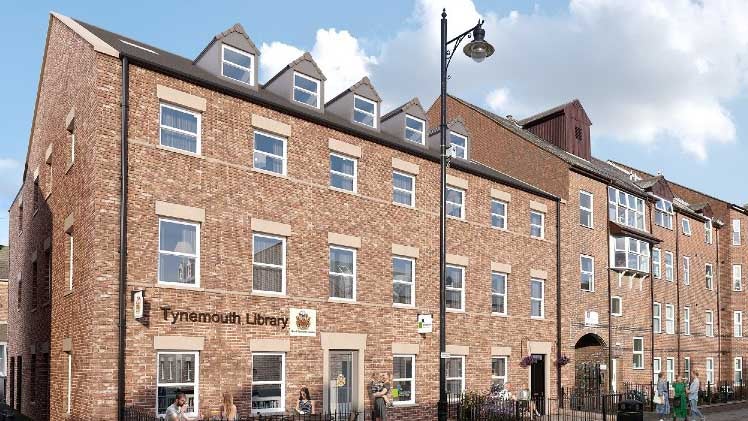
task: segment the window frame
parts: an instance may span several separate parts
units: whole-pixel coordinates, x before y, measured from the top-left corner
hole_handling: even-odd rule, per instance
[[[545,280],[538,278],[532,278],[531,276],[530,283],[530,315],[531,319],[545,319]],[[532,296],[532,282],[539,282],[541,285],[541,297],[537,298]],[[535,316],[531,313],[533,312],[532,307],[532,301],[540,301],[540,316]]]
[[[662,279],[662,254],[661,249],[656,247],[652,247],[651,251],[652,267],[652,275],[657,279]],[[655,254],[657,254],[657,258],[655,260]]]
[[[374,101],[360,95],[354,94],[353,100],[352,121],[363,126],[375,129],[378,127],[377,115],[378,113],[378,102]],[[356,111],[360,112],[364,114],[372,116],[372,121],[373,125],[369,125],[362,122],[357,121],[355,118]],[[362,100],[373,105],[373,114],[365,110],[356,107],[356,99]]]
[[[287,263],[287,238],[282,236],[268,234],[258,231],[252,231],[252,266],[253,270],[252,283],[252,293],[257,293],[275,295],[281,296],[286,295],[287,285],[287,275],[286,271]],[[282,263],[280,266],[272,264],[255,262],[255,239],[258,237],[262,237],[275,240],[280,240],[282,245]],[[254,286],[254,269],[256,265],[260,267],[264,267],[276,269],[281,268],[281,292],[265,290],[256,290]]]
[[[675,380],[675,358],[673,357],[666,357],[666,378],[668,382],[672,384]]]
[[[447,199],[448,195],[446,193],[450,190],[452,190],[460,193],[461,203],[459,203],[460,215],[459,217],[451,215],[448,212],[445,212],[446,217],[458,220],[465,220],[465,196],[466,190],[452,186],[446,184],[445,200],[445,211],[446,211],[446,204],[451,204],[454,206],[458,205],[458,204]]]
[[[404,123],[404,139],[410,142],[416,143],[421,145],[425,145],[426,122],[422,119],[416,117],[406,113]],[[420,132],[420,141],[416,142],[407,137],[407,134],[409,130],[413,132],[417,132],[416,130],[408,126],[408,119],[413,120],[421,124],[423,128]]]
[[[255,80],[254,69],[256,64],[255,61],[255,55],[238,49],[222,43],[221,56],[221,76],[246,85],[255,86]],[[243,81],[224,74],[223,65],[225,64],[248,72],[250,77],[249,82],[245,82]],[[251,63],[249,68],[243,66],[225,59],[225,50],[227,49],[233,52],[249,58]]]
[[[393,365],[392,386],[394,389],[394,384],[396,381],[401,382],[410,382],[411,388],[411,398],[406,401],[392,400],[393,406],[412,405],[416,403],[416,354],[393,354]],[[410,359],[412,377],[408,378],[396,378],[394,375],[394,358],[399,358]]]
[[[743,378],[743,356],[734,357],[733,370],[733,385],[735,386],[744,385]]]
[[[741,219],[733,219],[731,225],[732,226],[731,231],[732,235],[731,244],[734,246],[740,246],[742,242],[741,223]]]
[[[654,302],[653,305],[652,315],[653,321],[653,333],[662,333],[662,304],[658,302]],[[657,311],[654,310],[657,309]]]
[[[662,358],[660,357],[653,357],[652,366],[654,384],[656,384],[659,378],[659,375],[662,371]]]
[[[411,266],[411,273],[410,292],[410,304],[398,303],[394,302],[394,295],[393,298],[393,307],[411,308],[415,307],[416,279],[416,259],[412,257],[405,256],[393,254],[392,257],[392,263],[394,266],[394,260],[398,259],[404,261],[409,261]],[[396,280],[393,273],[392,279],[393,287],[393,293],[394,291],[394,284],[408,284],[408,282],[404,282],[399,280]]]
[[[690,219],[686,218],[687,217],[682,217],[681,221],[682,231],[685,236],[691,236],[692,234]]]
[[[683,335],[688,336],[692,335],[691,334],[691,329],[690,314],[691,314],[690,310],[691,310],[689,305],[685,305],[683,309],[684,310],[683,323],[684,323],[683,328]]]
[[[74,286],[74,234],[72,230],[66,233],[68,241],[68,272],[67,276],[68,280],[68,291],[72,291]]]
[[[492,367],[491,372],[491,378],[492,384],[496,384],[496,380],[502,380],[504,385],[509,382],[509,356],[501,355],[492,355],[491,358]],[[494,360],[504,360],[504,376],[496,375],[493,369],[494,365],[493,364]]]
[[[445,300],[446,302],[446,291],[459,291],[461,299],[461,307],[458,309],[447,307],[445,302],[445,310],[449,312],[465,312],[466,302],[466,289],[465,285],[466,279],[466,267],[464,266],[452,264],[447,264],[445,269],[456,269],[460,271],[461,281],[462,288],[457,288],[446,285],[446,278],[445,281]]]
[[[460,377],[447,377],[448,370],[446,368],[447,361],[445,361],[445,390],[446,388],[446,384],[451,380],[460,380],[461,384],[461,394],[465,394],[464,393],[466,389],[465,360],[465,355],[453,355],[448,358],[444,360],[451,360],[460,359],[460,368],[461,373]]]
[[[594,194],[584,190],[580,190],[579,195],[580,225],[584,227],[590,228],[594,228]],[[589,209],[582,205],[582,196],[585,195],[589,197],[590,205]],[[582,223],[582,218],[583,212],[589,212],[589,225]]]
[[[665,276],[665,280],[669,282],[673,282],[675,281],[674,258],[674,254],[669,251],[664,251],[665,259],[664,257]],[[670,259],[670,264],[668,264],[668,255]]]
[[[73,375],[72,356],[72,352],[66,352],[67,359],[66,370],[67,377],[66,382],[66,414],[72,414],[72,379]],[[157,381],[158,383],[158,376]]]
[[[643,370],[645,365],[644,362],[645,351],[644,346],[644,337],[632,337],[632,351],[633,355],[632,360],[632,369],[639,370]],[[641,345],[641,350],[637,351],[636,346],[638,340]],[[636,356],[641,355],[639,364],[636,364]]]
[[[734,291],[739,292],[743,290],[742,279],[742,264],[732,264],[731,276],[733,288],[731,289]]]
[[[0,377],[8,378],[8,354],[7,356],[8,342],[0,342],[0,360],[3,362],[0,365]]]
[[[496,271],[491,271],[491,314],[495,315],[504,316],[508,316],[508,273]],[[495,292],[493,286],[494,276],[503,276],[504,280],[504,289],[503,293]],[[494,311],[493,304],[493,296],[499,297],[503,302],[504,312],[498,312]]]
[[[648,242],[629,236],[616,236],[610,235],[609,258],[610,268],[625,270],[632,270],[644,273],[650,273],[650,268],[651,250]],[[616,254],[623,253],[625,257],[625,266],[618,266],[616,259]],[[629,267],[629,262],[631,257],[636,257],[636,267]],[[637,245],[638,250],[632,249],[632,241]],[[623,248],[618,247],[619,240],[623,241]]]
[[[674,211],[672,202],[658,196],[654,196],[656,197],[654,214],[655,212],[654,224],[669,230],[673,230],[673,223]],[[658,221],[658,216],[662,214],[662,221]],[[662,207],[659,205],[662,204]],[[669,211],[668,208],[668,204],[669,206]]]
[[[317,109],[320,109],[321,93],[321,81],[312,77],[306,75],[297,71],[293,71],[293,75],[291,99],[295,102],[303,105]],[[305,93],[312,94],[316,96],[316,105],[313,105],[297,100],[295,94],[297,89]],[[317,88],[316,92],[310,91],[302,87],[296,85],[296,76],[300,76],[301,78],[316,84]]]
[[[545,239],[545,213],[532,209],[530,211],[530,238],[539,239]],[[541,216],[541,221],[539,226],[540,228],[540,236],[533,235],[533,228],[538,226],[537,224],[533,224],[532,219],[532,214],[536,214]]]
[[[202,223],[159,216],[158,221],[158,233],[157,254],[158,258],[157,262],[157,285],[168,285],[177,286],[185,288],[200,288],[200,272],[201,238],[201,224]],[[195,238],[195,275],[194,273],[195,280],[194,284],[174,282],[162,281],[160,276],[161,258],[161,254],[164,253],[175,256],[191,257],[189,254],[183,253],[167,251],[165,252],[160,249],[162,232],[161,222],[177,223],[181,225],[196,226]]]
[[[491,198],[490,205],[490,224],[492,228],[504,231],[508,231],[508,202],[493,198]],[[504,205],[503,206],[504,211],[503,215],[498,213],[494,213],[494,204]],[[494,225],[494,216],[498,218],[503,221],[503,226]]]
[[[713,265],[710,263],[706,263],[705,266],[705,277],[706,289],[711,290],[709,291],[713,290],[713,282],[714,274]]]
[[[254,358],[256,356],[281,356],[281,381],[254,381],[254,374],[250,383],[250,412],[254,414],[280,413],[284,413],[286,409],[286,352],[264,352],[251,352],[251,356],[252,372],[254,372],[254,367],[255,363]],[[281,397],[279,399],[281,406],[277,408],[255,409],[252,408],[252,390],[255,385],[261,386],[264,385],[276,385],[280,384]]]
[[[595,292],[595,260],[593,256],[582,254],[580,254],[580,287],[582,291],[587,292]],[[589,287],[590,288],[586,289],[582,286],[582,281],[585,274],[587,274],[590,276]],[[584,269],[584,265],[583,263],[585,259],[589,259],[591,263],[591,271],[587,272]]]
[[[743,312],[740,310],[733,310],[733,337],[738,338],[743,338]]]
[[[704,224],[705,232],[705,243],[710,245],[713,244],[713,234],[712,219],[710,218],[706,218],[706,220]]]
[[[645,231],[646,223],[645,225],[646,215],[646,208],[644,199],[627,192],[608,185],[608,216],[610,220],[619,224]],[[628,222],[628,211],[634,212],[634,225],[630,225]],[[629,197],[633,197],[637,208],[630,208],[628,205]],[[623,208],[623,221],[621,221],[621,215],[619,215],[619,207]],[[615,201],[611,200],[611,193],[615,192]],[[625,199],[625,203],[620,202],[621,194]],[[641,218],[638,217],[640,213],[639,208],[639,204],[641,204]],[[611,211],[615,211],[615,217],[612,219]],[[639,226],[639,221],[641,221],[641,226]]]
[[[675,334],[675,308],[673,304],[669,304],[665,303],[665,333],[671,335]]]
[[[687,379],[690,379],[691,375],[691,361],[690,357],[686,356],[685,358],[684,356],[684,366],[683,371]]]
[[[330,151],[330,158],[328,162],[329,168],[329,183],[330,183],[329,187],[334,190],[343,192],[352,193],[358,193],[357,186],[358,159],[347,155]],[[348,160],[353,162],[353,173],[352,175],[332,170],[332,157],[334,156],[341,159]],[[332,185],[332,178],[333,174],[346,178],[353,178],[353,188],[354,189],[350,190]]]
[[[287,149],[288,145],[287,138],[260,130],[255,129],[252,136],[253,140],[252,151],[252,167],[254,170],[273,175],[287,176],[288,153]],[[279,156],[268,152],[262,151],[257,149],[257,140],[256,138],[257,134],[273,139],[281,141],[283,145],[283,156]],[[282,165],[282,169],[280,173],[268,169],[258,168],[255,164],[255,155],[258,153],[272,158],[281,159]]]
[[[705,313],[705,336],[708,337],[714,337],[714,314],[712,310],[706,310]]]
[[[685,285],[690,285],[690,262],[691,260],[690,256],[683,256],[683,281]]]
[[[469,155],[468,150],[469,140],[468,136],[458,133],[454,131],[450,130],[448,140],[448,147],[451,147],[452,143],[452,136],[455,136],[459,138],[464,139],[465,143],[464,147],[460,145],[455,145],[455,156],[453,157],[460,159],[467,160]],[[456,148],[461,148],[464,152],[464,156],[461,156],[457,153],[458,149]]]
[[[621,296],[618,296],[615,295],[611,296],[611,303],[610,312],[611,316],[620,317],[623,315],[623,301]],[[617,300],[619,304],[618,303],[619,311],[615,313],[613,302],[615,301]]]
[[[351,302],[355,302],[357,297],[357,249],[333,244],[329,244],[328,249],[328,289],[329,287],[330,276],[334,275],[347,277],[352,276],[352,298],[338,297],[331,296],[332,291],[331,287],[327,299],[334,301]],[[332,249],[334,249],[352,252],[353,258],[352,260],[353,264],[353,275],[335,272],[332,272],[332,268],[329,261]]]
[[[202,125],[202,113],[164,101],[160,101],[159,106],[159,117],[158,121],[159,127],[159,147],[180,153],[192,154],[193,155],[202,155],[201,139]],[[193,115],[196,119],[196,133],[191,132],[169,126],[165,126],[162,122],[163,107],[172,109],[176,111]],[[183,135],[196,136],[196,148],[195,152],[163,144],[162,132],[164,128]]]
[[[159,350],[156,354],[156,371],[155,404],[156,408],[155,409],[158,416],[162,416],[166,413],[158,413],[158,391],[159,387],[175,387],[190,385],[190,383],[160,383],[159,376],[160,365],[159,363],[161,355],[175,355],[190,354],[194,355],[195,367],[193,387],[193,396],[194,412],[186,413],[186,415],[194,417],[198,415],[200,406],[199,405],[199,384],[200,362],[200,351],[190,350]]]
[[[714,358],[712,357],[707,357],[706,360],[705,369],[705,373],[707,385],[714,385]]]
[[[392,184],[393,190],[393,199],[392,197],[393,204],[405,206],[411,208],[415,208],[415,200],[416,178],[414,175],[401,171],[393,170],[393,180]],[[409,191],[395,186],[395,175],[397,175],[411,179],[412,190]],[[410,198],[410,203],[402,203],[395,200],[395,191],[401,192],[409,194]]]

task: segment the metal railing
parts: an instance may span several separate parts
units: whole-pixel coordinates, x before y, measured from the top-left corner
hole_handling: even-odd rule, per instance
[[[316,414],[300,414],[296,413],[282,414],[253,414],[246,416],[240,416],[230,421],[333,421],[364,421],[371,418],[365,411],[361,412],[357,411],[351,411],[347,412],[332,412]],[[124,409],[124,421],[159,421],[165,419],[155,414],[153,410],[147,410],[135,407],[128,407]],[[202,416],[195,421],[229,421],[219,416]]]
[[[622,398],[621,394],[598,395],[586,394],[568,394],[564,396],[549,398],[537,396],[529,400],[502,399],[485,395],[467,393],[463,396],[449,396],[449,419],[460,421],[523,421],[527,420],[550,421],[591,421],[614,420],[618,412],[618,405]]]

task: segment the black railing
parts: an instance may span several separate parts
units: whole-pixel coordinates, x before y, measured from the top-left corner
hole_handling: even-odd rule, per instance
[[[546,398],[540,396],[527,400],[505,399],[483,395],[468,393],[464,396],[449,396],[449,419],[461,421],[523,421],[527,420],[580,421],[614,420],[618,410],[618,404],[622,398],[621,394],[604,395],[600,394],[569,394],[560,397]]]
[[[736,401],[740,401],[748,399],[748,386],[741,379],[737,382],[721,382],[718,384],[707,384],[699,393],[699,401],[704,404],[724,403]]]
[[[329,421],[364,421],[371,418],[364,412],[350,411],[348,412],[332,412],[316,414],[300,414],[296,413],[284,414],[255,414],[240,416],[230,421]],[[159,421],[165,419],[155,414],[153,410],[146,410],[141,408],[131,407],[127,407],[124,411],[124,421]],[[213,416],[202,414],[202,417],[197,418],[196,421],[229,421],[219,416]]]

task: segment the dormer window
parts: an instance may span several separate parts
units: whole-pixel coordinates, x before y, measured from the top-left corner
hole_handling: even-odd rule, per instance
[[[319,96],[320,83],[317,79],[311,78],[300,73],[294,73],[294,78],[293,97],[294,101],[313,107],[318,108],[320,107],[320,94]]]
[[[423,144],[425,143],[425,121],[421,119],[406,115],[405,118],[405,136],[406,140],[412,141],[416,143]]]
[[[240,82],[251,85],[254,85],[254,56],[250,54],[227,45],[222,45],[222,75]]]
[[[363,97],[354,94],[354,109],[353,120],[358,123],[374,128],[376,128],[377,103]]]
[[[454,132],[450,132],[450,136],[449,141],[453,147],[455,151],[455,157],[463,159],[467,159],[467,144],[468,140],[467,137]]]

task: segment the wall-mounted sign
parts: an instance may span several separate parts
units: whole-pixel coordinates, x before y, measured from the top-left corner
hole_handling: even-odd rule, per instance
[[[420,314],[417,316],[418,324],[418,333],[432,333],[433,325],[433,320],[431,314]]]
[[[144,290],[138,290],[133,292],[133,309],[134,319],[139,319],[143,318],[144,312]]]
[[[172,311],[168,308],[162,309],[164,321],[168,321],[172,324],[179,322],[208,323],[244,325],[271,326],[276,326],[282,330],[288,326],[289,318],[281,316],[270,316],[257,313],[246,313],[244,317],[240,314],[234,311],[225,313],[186,311]]]
[[[316,310],[291,308],[289,320],[290,324],[289,333],[290,331],[290,336],[316,336]]]

